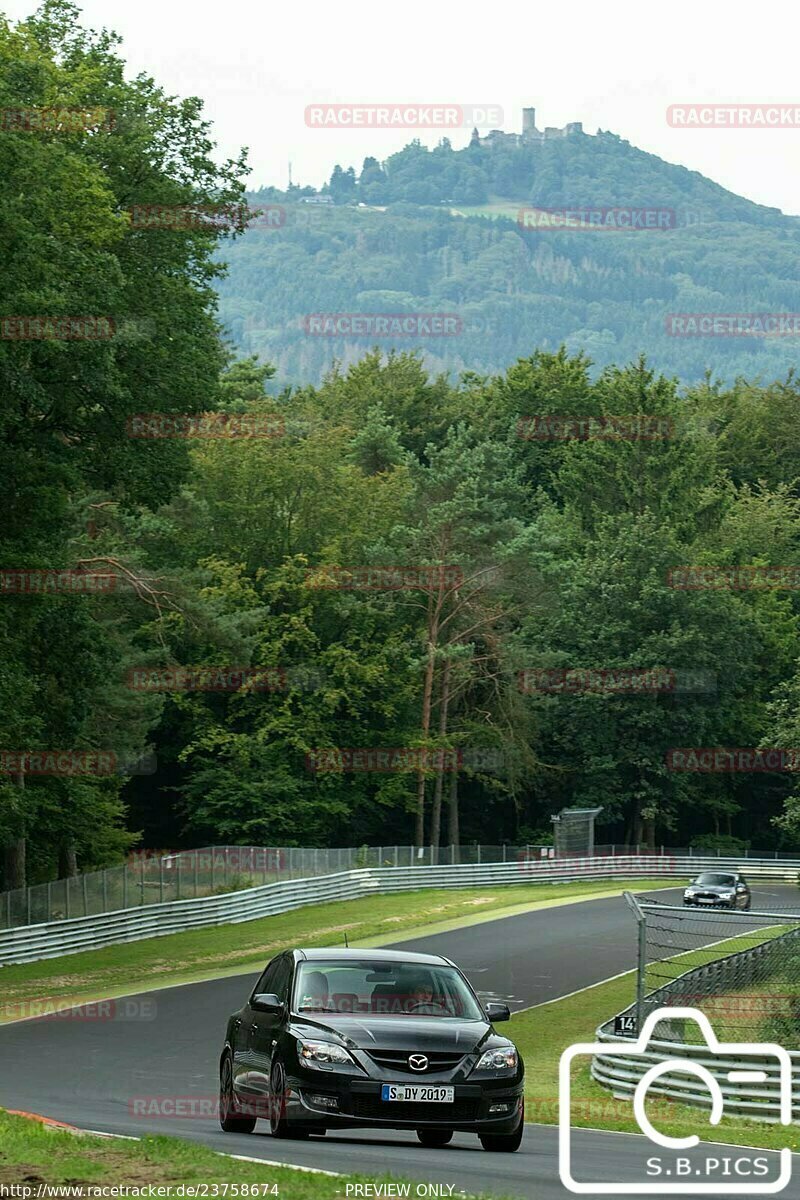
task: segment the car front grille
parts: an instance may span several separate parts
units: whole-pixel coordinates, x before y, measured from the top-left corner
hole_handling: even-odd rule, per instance
[[[353,1095],[352,1100],[352,1115],[363,1118],[397,1121],[458,1123],[477,1119],[479,1110],[480,1099],[457,1099],[451,1104],[402,1102],[383,1102],[378,1094],[373,1095]]]
[[[428,1065],[424,1071],[413,1070],[408,1063],[410,1051],[375,1050],[368,1053],[369,1057],[382,1068],[395,1072],[407,1073],[414,1076],[423,1076],[432,1072],[453,1071],[464,1058],[464,1054],[454,1054],[450,1052],[431,1052],[426,1054]]]

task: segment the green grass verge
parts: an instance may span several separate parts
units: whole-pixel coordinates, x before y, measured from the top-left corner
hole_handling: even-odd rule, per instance
[[[0,1186],[13,1184],[31,1188],[30,1196],[34,1198],[40,1185],[67,1185],[75,1189],[70,1195],[78,1197],[80,1188],[113,1186],[172,1188],[162,1196],[190,1194],[176,1192],[181,1185],[210,1185],[203,1195],[223,1197],[226,1183],[228,1197],[241,1197],[246,1184],[248,1198],[278,1196],[290,1200],[330,1200],[345,1196],[347,1183],[376,1181],[363,1175],[342,1175],[337,1177],[233,1160],[198,1143],[163,1137],[147,1137],[138,1142],[76,1135],[0,1111]]]
[[[584,990],[572,996],[515,1014],[506,1029],[521,1051],[526,1067],[526,1121],[557,1125],[559,1108],[558,1067],[562,1051],[577,1042],[594,1042],[597,1027],[630,1005],[635,997],[635,972]],[[663,1132],[673,1136],[703,1135],[703,1128],[709,1131],[704,1140],[778,1150],[787,1144],[787,1137],[796,1142],[796,1134],[781,1127],[737,1116],[727,1117],[716,1127],[708,1126],[706,1113],[698,1107],[676,1104],[656,1096],[647,1106],[653,1124]],[[630,1100],[616,1100],[609,1091],[591,1078],[588,1060],[574,1060],[571,1087],[571,1122],[573,1126],[623,1132],[642,1133],[634,1118]],[[682,955],[680,964],[687,970],[694,964],[695,955]],[[726,946],[725,953],[736,946]]]
[[[289,946],[343,945],[346,934],[350,944],[386,943],[523,911],[590,898],[663,887],[668,880],[588,881],[565,884],[528,884],[468,889],[428,889],[315,905],[248,922],[147,939],[53,959],[1,968],[0,1024],[29,1014],[26,1003],[46,998],[48,1003],[81,1002],[124,995],[159,987],[259,970],[272,955]]]

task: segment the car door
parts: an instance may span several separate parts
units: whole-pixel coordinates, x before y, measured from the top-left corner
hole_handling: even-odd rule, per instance
[[[249,1000],[238,1019],[234,1035],[233,1054],[233,1071],[236,1088],[240,1091],[253,1091],[252,1078],[255,1069],[253,1059],[253,1024],[262,1014],[255,1012]],[[278,956],[269,963],[252,992],[250,999],[256,995],[270,992],[274,992],[280,969],[283,956]]]
[[[275,971],[272,975],[265,972],[262,991],[274,993],[284,1004],[283,1014],[259,1012],[251,1009],[248,1044],[249,1090],[260,1095],[268,1095],[273,1053],[284,1021],[289,999],[293,967],[293,960],[291,954],[284,954],[275,961]]]

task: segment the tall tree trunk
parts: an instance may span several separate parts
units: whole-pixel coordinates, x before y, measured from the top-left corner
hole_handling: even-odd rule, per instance
[[[458,773],[454,772],[451,777],[448,810],[448,825],[449,841],[454,850],[454,862],[460,862],[460,844],[459,821],[458,792]]]
[[[27,882],[26,871],[26,853],[27,847],[25,834],[23,833],[5,845],[3,856],[3,866],[5,886],[5,890],[13,890],[25,887]],[[25,784],[25,776],[22,771],[13,776],[15,784],[24,792]]]
[[[633,810],[631,814],[626,835],[626,845],[628,849],[633,849],[641,843],[642,839],[642,821],[640,813],[640,801],[637,799]]]
[[[423,744],[427,750],[427,741],[430,730],[433,685],[435,668],[435,654],[439,630],[439,620],[441,597],[430,604],[428,619],[427,656],[423,693],[421,725]],[[417,785],[417,800],[415,830],[415,845],[418,850],[424,846],[424,828],[426,785],[426,771],[423,763],[418,772]]]
[[[644,841],[647,850],[655,850],[655,832],[656,826],[655,817],[649,816],[644,819],[643,826]]]
[[[26,838],[20,837],[6,844],[4,848],[4,872],[5,890],[11,890],[20,889],[26,887]]]
[[[444,751],[441,750],[437,769],[431,819],[431,833],[432,861],[434,865],[438,863],[441,827],[441,817],[444,771]],[[439,734],[442,741],[447,732],[448,709],[450,696],[450,661],[446,660],[442,670],[441,691],[439,717]]]
[[[58,879],[73,878],[78,875],[77,858],[76,850],[74,844],[69,844],[61,847],[59,851],[58,874]]]

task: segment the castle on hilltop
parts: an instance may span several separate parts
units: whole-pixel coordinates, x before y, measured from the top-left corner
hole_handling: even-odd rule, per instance
[[[507,144],[522,145],[538,143],[550,140],[584,134],[582,122],[569,122],[563,128],[547,127],[543,130],[538,130],[536,126],[536,109],[528,106],[522,110],[522,132],[518,134],[495,129],[483,137],[479,135],[477,128],[472,129],[471,144],[491,147],[496,144]]]

